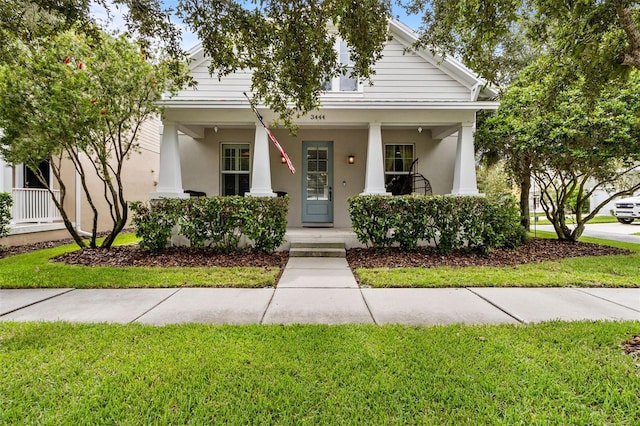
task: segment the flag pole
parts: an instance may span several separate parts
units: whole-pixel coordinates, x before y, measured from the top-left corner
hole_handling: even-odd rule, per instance
[[[295,168],[291,162],[291,161],[286,153],[273,134],[265,123],[262,116],[259,112],[255,106],[253,102],[249,97],[246,92],[243,92],[244,96],[248,99],[251,108],[262,125],[266,132],[268,136],[274,144],[279,151],[281,155],[285,160],[287,166],[292,174],[296,173],[295,172]]]

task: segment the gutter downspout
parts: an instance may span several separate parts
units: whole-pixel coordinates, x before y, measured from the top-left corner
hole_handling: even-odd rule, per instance
[[[91,238],[92,234],[81,229],[81,183],[80,174],[76,168],[75,175],[75,222],[74,226],[76,231],[79,235]]]

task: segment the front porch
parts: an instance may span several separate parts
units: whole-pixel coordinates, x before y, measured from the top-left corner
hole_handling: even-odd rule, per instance
[[[8,237],[11,245],[17,245],[28,244],[55,239],[67,238],[68,235],[60,214],[55,206],[51,195],[46,189],[24,188],[12,188],[9,192],[13,201],[11,212],[10,230]],[[59,199],[60,191],[56,190],[53,195]]]
[[[390,182],[416,172],[428,179],[433,194],[477,195],[473,137],[476,105],[473,109],[443,110],[353,110],[326,109],[299,119],[297,135],[293,135],[284,129],[271,129],[289,156],[297,172],[292,176],[260,123],[256,123],[249,109],[167,109],[163,120],[158,187],[150,198],[182,198],[190,196],[185,191],[209,195],[243,195],[263,197],[286,193],[290,198],[289,227],[319,226],[342,228],[350,227],[347,201],[350,196],[360,194],[390,195],[394,191]]]

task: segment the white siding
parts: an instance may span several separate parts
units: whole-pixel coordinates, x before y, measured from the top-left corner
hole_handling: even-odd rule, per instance
[[[142,123],[138,133],[138,142],[141,148],[156,153],[160,153],[160,128],[161,122],[159,117],[153,117]]]
[[[383,52],[384,56],[375,66],[376,73],[373,78],[374,86],[365,85],[361,93],[348,92],[336,93],[331,94],[332,99],[348,99],[385,100],[465,101],[470,101],[470,88],[466,87],[429,61],[413,53],[404,53],[404,47],[398,40],[390,40]],[[243,92],[251,89],[251,71],[240,71],[218,80],[217,76],[210,76],[208,68],[209,60],[199,60],[191,73],[198,84],[196,88],[182,91],[172,99],[177,100],[237,100],[244,99]]]
[[[418,99],[432,101],[468,101],[470,97],[470,90],[425,59],[413,53],[404,53],[404,46],[396,40],[390,40],[383,52],[384,56],[375,66],[376,73],[373,78],[374,84],[364,88],[364,97],[368,100],[413,100]]]
[[[176,100],[234,100],[245,99],[243,93],[249,91],[251,86],[251,72],[247,71],[239,71],[223,78],[219,80],[217,76],[210,76],[208,68],[210,62],[207,60],[196,66],[192,71],[192,75],[197,84],[196,89],[190,89],[179,92],[178,95],[172,98]]]

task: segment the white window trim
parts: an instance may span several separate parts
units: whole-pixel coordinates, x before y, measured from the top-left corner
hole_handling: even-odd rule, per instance
[[[220,185],[219,194],[223,195],[224,191],[224,182],[222,176],[225,174],[247,174],[249,177],[249,189],[251,188],[252,176],[252,161],[253,155],[252,144],[248,142],[220,142],[220,164],[219,171],[220,175],[219,184]],[[232,170],[224,170],[224,149],[225,145],[244,145],[248,146],[249,150],[249,171],[239,170],[238,171]]]
[[[386,153],[386,148],[389,146],[412,146],[412,162],[415,161],[416,155],[415,143],[384,143],[383,159],[384,163],[385,171],[384,170],[385,175],[407,175],[411,172],[409,170],[401,172],[395,171],[386,171],[386,160],[387,162]]]
[[[363,93],[364,85],[361,80],[362,79],[357,78],[357,90],[353,91],[339,91],[340,83],[340,76],[335,76],[331,81],[331,90],[324,91],[322,95],[329,97],[340,97],[358,95],[362,95]],[[340,59],[340,45],[342,40],[337,36],[334,45],[334,50],[337,55],[339,61]]]

